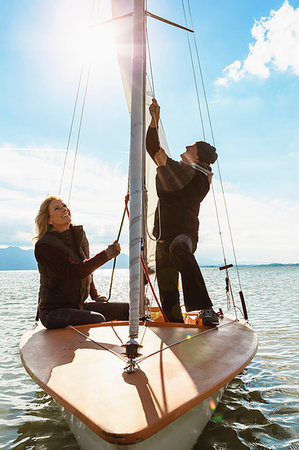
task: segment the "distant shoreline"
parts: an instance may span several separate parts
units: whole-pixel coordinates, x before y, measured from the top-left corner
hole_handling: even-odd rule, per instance
[[[5,248],[0,248],[0,271],[18,270],[37,270],[37,265],[34,256],[34,249],[24,250],[16,246],[10,246]],[[238,264],[238,268],[245,267],[274,267],[295,266],[299,266],[299,262],[297,263],[274,263]],[[117,260],[117,269],[128,269],[129,265],[129,257],[125,254],[121,254]],[[218,268],[223,266],[223,263],[209,263],[200,263],[201,268]],[[104,265],[100,270],[111,269],[114,261],[110,261]]]
[[[276,268],[283,267],[299,267],[299,263],[281,264],[277,263],[279,264],[251,264],[245,265],[247,264],[242,264],[238,265],[238,268],[261,268],[274,267],[272,268],[278,267]],[[37,267],[35,268],[10,268],[4,269],[6,268],[0,268],[0,272],[19,271],[38,271]],[[216,269],[220,267],[220,265],[200,265],[201,270],[202,269],[214,268]],[[111,267],[107,267],[107,263],[106,265],[97,269],[98,270],[110,270],[113,268]],[[117,265],[115,269],[129,269],[129,267],[119,267]],[[233,269],[236,267],[234,266],[231,268]]]
[[[268,263],[270,264],[262,263],[258,263],[254,264],[238,264],[238,267],[275,267],[294,266],[299,266],[299,263]],[[201,267],[206,268],[218,268],[222,266],[221,264],[217,265],[201,265]],[[232,266],[235,267],[235,266],[236,265]]]
[[[238,268],[261,268],[274,267],[272,268],[279,267],[299,267],[299,263],[282,264],[278,263],[273,263],[275,264],[242,264],[238,265]],[[38,267],[32,268],[4,268],[0,267],[0,272],[13,271],[38,271]],[[200,265],[200,269],[216,268],[216,269],[222,266],[220,265]],[[96,270],[112,270],[112,265],[111,267],[107,267],[108,263],[107,263],[102,267],[101,267]],[[117,264],[115,269],[129,269],[129,267],[118,267]],[[233,266],[232,269],[233,269],[237,266]]]

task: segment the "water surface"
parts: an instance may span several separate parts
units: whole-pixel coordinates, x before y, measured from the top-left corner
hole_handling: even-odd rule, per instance
[[[240,268],[242,286],[247,304],[250,322],[259,335],[259,349],[257,355],[244,371],[231,382],[207,426],[195,446],[195,450],[224,449],[299,449],[298,364],[298,331],[299,267],[293,266],[281,267],[256,267]],[[39,277],[37,271],[2,271],[0,275],[0,334],[1,338],[0,361],[0,449],[26,449],[49,450],[66,449],[79,450],[76,442],[65,423],[54,401],[37,386],[26,373],[20,361],[18,345],[22,334],[34,324]],[[206,268],[203,272],[209,291],[216,308],[221,307],[226,310],[224,274],[215,268]],[[126,301],[128,297],[128,271],[120,268],[116,271],[112,298]],[[102,294],[106,296],[109,289],[110,270],[98,270],[95,275],[96,284]],[[235,300],[238,300],[238,284],[233,268],[231,277],[235,292]]]

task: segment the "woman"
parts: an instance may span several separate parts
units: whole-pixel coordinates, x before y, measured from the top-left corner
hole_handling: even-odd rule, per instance
[[[48,196],[42,203],[35,221],[36,225],[36,233],[35,256],[40,274],[40,285],[37,316],[46,328],[60,328],[70,325],[77,325],[102,322],[106,320],[128,320],[128,303],[119,303],[105,302],[106,298],[99,296],[95,287],[92,276],[92,272],[120,253],[120,245],[115,241],[103,251],[90,258],[89,251],[89,244],[82,226],[74,226],[71,222],[71,213],[61,198],[56,196]],[[85,302],[89,294],[93,302]]]

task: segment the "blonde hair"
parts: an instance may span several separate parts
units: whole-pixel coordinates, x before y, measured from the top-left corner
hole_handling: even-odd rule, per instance
[[[54,195],[48,195],[46,199],[41,203],[38,213],[35,219],[35,224],[36,226],[35,231],[35,235],[33,239],[35,241],[39,240],[50,228],[52,226],[48,224],[49,214],[49,206],[52,200],[59,200],[63,202],[62,198],[58,196]]]

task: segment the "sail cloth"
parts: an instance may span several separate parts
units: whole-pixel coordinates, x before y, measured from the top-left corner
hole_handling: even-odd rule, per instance
[[[133,16],[129,16],[114,21],[114,30],[116,47],[119,65],[125,94],[129,112],[131,114],[131,97],[132,75],[132,54],[133,32]],[[154,216],[158,198],[157,197],[155,183],[156,165],[146,152],[145,159],[145,185],[147,192],[147,225],[146,227],[148,232],[146,238],[146,262],[147,268],[151,271],[155,271],[155,249],[156,245],[152,234],[154,223]],[[134,0],[112,0],[112,15],[114,19],[132,13]],[[151,103],[153,96],[153,91],[148,78],[146,75],[145,123],[145,132],[151,120],[148,109]],[[169,151],[166,138],[161,123],[159,124],[159,132],[160,144],[169,156]]]

